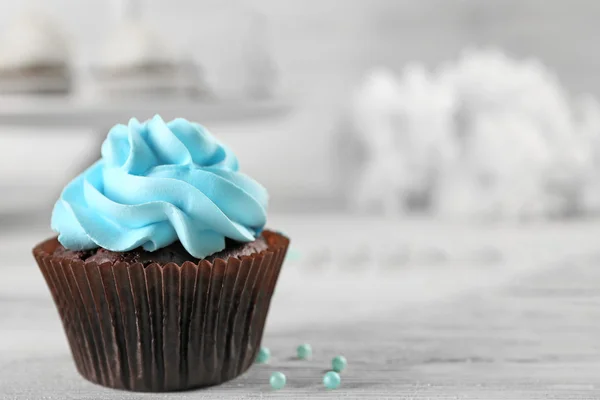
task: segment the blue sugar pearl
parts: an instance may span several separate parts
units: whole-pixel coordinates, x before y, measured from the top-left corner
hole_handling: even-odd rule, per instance
[[[286,377],[283,373],[279,372],[275,372],[271,375],[270,380],[270,384],[273,389],[278,390],[283,388],[286,384]]]
[[[337,356],[332,359],[332,369],[336,372],[340,372],[344,370],[347,366],[347,361],[345,357],[343,356]]]
[[[307,359],[311,357],[312,353],[312,349],[310,345],[308,344],[303,344],[297,347],[297,355],[298,359]]]
[[[298,251],[293,249],[289,249],[286,255],[286,260],[295,261],[301,259],[301,253]]]
[[[262,364],[267,363],[270,357],[270,351],[269,349],[265,347],[261,347],[258,354],[256,359],[256,363]]]
[[[338,373],[334,371],[330,371],[325,374],[323,378],[323,382],[324,386],[328,389],[334,389],[338,388],[341,382],[341,379]]]

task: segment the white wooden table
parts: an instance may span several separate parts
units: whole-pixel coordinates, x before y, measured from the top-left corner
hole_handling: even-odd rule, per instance
[[[81,379],[74,369],[56,312],[32,263],[22,254],[39,231],[23,238],[0,237],[0,252],[13,255],[16,265],[2,270],[7,279],[0,284],[0,399],[92,399],[96,400],[137,399],[366,398],[439,399],[600,399],[600,246],[594,245],[599,228],[591,222],[521,228],[505,226],[478,230],[407,221],[396,239],[410,247],[413,261],[385,267],[370,258],[354,265],[338,266],[359,238],[346,227],[357,222],[326,220],[328,226],[335,226],[340,235],[329,261],[310,255],[303,259],[289,260],[276,293],[263,343],[274,355],[269,365],[255,365],[244,376],[218,387],[182,393],[152,394],[129,393],[101,388]],[[276,218],[277,224],[299,240],[295,250],[313,253],[319,244],[311,240],[310,219]],[[332,356],[343,353],[350,363],[339,390],[327,392],[320,383]],[[487,249],[492,244],[499,248],[500,257],[459,258],[460,250],[468,254],[468,243]],[[282,371],[289,377],[286,389],[272,392],[267,381],[272,371]],[[293,360],[296,345],[305,342],[313,344],[314,358],[309,361]],[[436,258],[424,251],[427,245],[442,250],[445,243],[452,243],[456,253],[441,250]],[[386,231],[379,223],[362,222],[363,232]],[[525,251],[519,255],[519,242]]]

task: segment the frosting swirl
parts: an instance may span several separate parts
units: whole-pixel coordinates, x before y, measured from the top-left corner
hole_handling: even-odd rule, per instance
[[[166,123],[158,116],[144,123],[132,118],[128,125],[119,124],[112,128],[102,146],[102,158],[67,185],[55,205],[52,216],[52,229],[58,233],[60,243],[68,249],[81,250],[100,247],[113,251],[127,251],[141,246],[148,251],[154,251],[179,240],[188,252],[196,258],[203,258],[225,248],[225,237],[244,242],[254,241],[265,225],[268,194],[260,184],[240,172],[237,158],[229,149],[220,143],[201,125],[180,118]]]

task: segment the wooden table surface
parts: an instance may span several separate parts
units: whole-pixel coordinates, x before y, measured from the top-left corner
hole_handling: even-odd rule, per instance
[[[467,288],[422,301],[403,301],[396,304],[376,295],[380,281],[382,292],[390,289],[383,281],[397,285],[398,297],[412,289],[425,293],[439,286],[432,284],[419,285],[403,283],[402,276],[408,276],[408,270],[377,280],[355,275],[339,285],[331,281],[329,297],[310,289],[310,282],[332,277],[312,271],[307,278],[301,279],[290,269],[274,299],[274,305],[263,343],[270,348],[273,356],[268,365],[255,365],[242,377],[218,387],[182,393],[150,394],[129,393],[101,388],[83,380],[76,373],[54,308],[46,294],[32,295],[0,290],[0,399],[90,400],[153,399],[353,398],[452,399],[600,399],[600,252],[590,251],[547,262],[541,268],[524,268],[521,273],[502,279],[498,271],[507,267],[503,263],[487,268],[485,274],[498,277],[498,284]],[[342,375],[342,386],[336,391],[326,391],[320,382],[332,356],[344,353],[350,366]],[[439,267],[421,269],[422,282],[451,282],[451,277],[459,275],[482,281],[475,268],[446,271]],[[316,295],[320,316],[312,320],[298,308],[292,308],[293,297],[302,297],[308,308]],[[315,356],[309,362],[293,359],[296,346],[304,341],[312,344]],[[289,382],[283,390],[273,392],[267,382],[272,371],[283,371]],[[374,290],[347,295],[353,285],[370,285]],[[353,314],[361,303],[370,305],[370,313]]]

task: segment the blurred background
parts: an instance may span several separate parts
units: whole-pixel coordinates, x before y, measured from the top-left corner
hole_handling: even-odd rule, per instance
[[[600,224],[600,58],[595,53],[599,31],[600,2],[592,0],[324,0],[302,1],[262,0],[0,0],[0,393],[15,393],[12,398],[43,398],[60,391],[66,399],[94,389],[76,377],[61,326],[44,281],[30,253],[34,245],[50,236],[50,212],[64,185],[100,157],[100,145],[112,125],[159,114],[165,119],[181,117],[200,122],[237,153],[243,171],[265,185],[271,196],[268,226],[288,234],[293,240],[269,313],[266,337],[280,366],[287,351],[303,341],[314,343],[316,359],[333,350],[335,339],[352,366],[343,387],[358,392],[396,387],[412,399],[417,391],[438,391],[445,398],[467,386],[480,394],[495,386],[502,398],[527,398],[504,389],[540,387],[535,398],[553,397],[561,390],[571,398],[598,398],[598,368]],[[290,384],[317,388],[324,363],[314,364],[313,372],[290,368]],[[249,390],[262,397],[269,371],[254,367],[240,393]],[[85,398],[105,398],[94,393]]]
[[[0,3],[0,246],[12,261],[0,267],[15,270],[0,286],[17,296],[26,291],[47,296],[28,251],[49,233],[50,211],[64,184],[99,157],[100,145],[110,127],[134,116],[142,120],[158,113],[165,118],[182,117],[201,122],[239,154],[242,170],[264,184],[271,193],[270,225],[289,233],[294,239],[288,275],[282,276],[283,293],[294,293],[294,271],[354,271],[380,289],[361,305],[370,313],[375,302],[417,300],[494,284],[570,255],[593,253],[600,199],[600,96],[599,58],[592,54],[599,28],[595,22],[600,6],[593,0],[483,2],[476,0],[323,0],[309,3],[273,0],[111,0],[32,0]],[[341,291],[355,287],[356,276],[337,281]],[[275,303],[282,309],[289,305],[285,299]],[[34,279],[38,285],[24,285]]]

